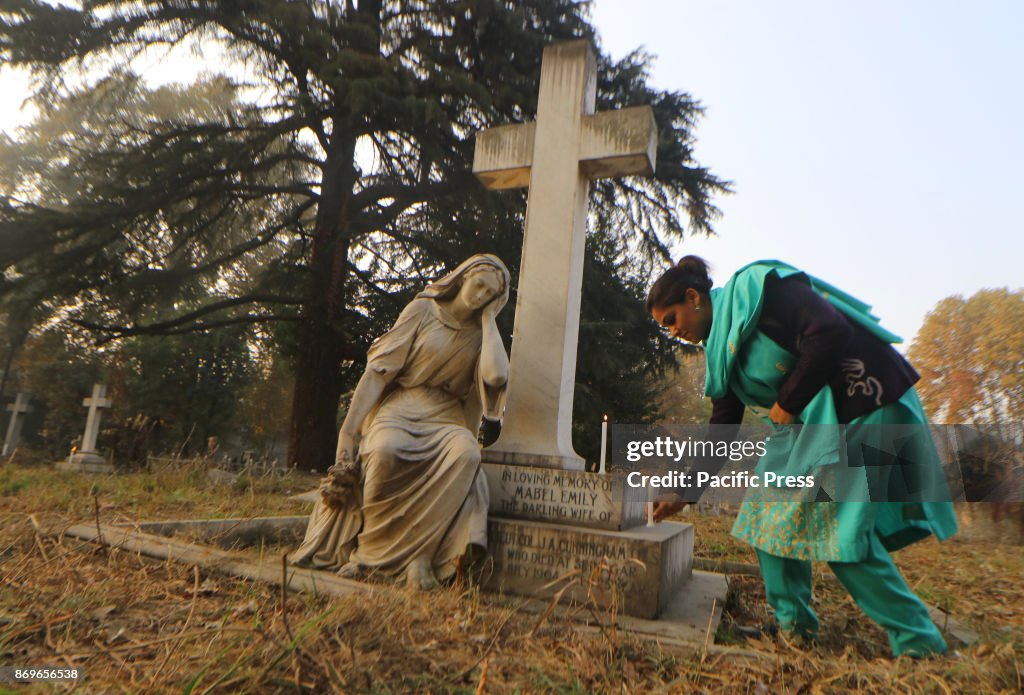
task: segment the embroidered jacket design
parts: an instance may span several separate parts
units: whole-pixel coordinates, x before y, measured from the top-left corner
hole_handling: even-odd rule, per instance
[[[866,367],[862,360],[848,358],[841,361],[840,365],[847,384],[847,395],[852,397],[858,392],[867,397],[874,397],[876,405],[882,406],[883,386],[875,376],[866,376]]]

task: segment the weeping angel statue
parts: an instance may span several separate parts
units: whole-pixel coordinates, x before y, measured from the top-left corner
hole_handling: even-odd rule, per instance
[[[483,418],[498,420],[502,415],[509,363],[494,319],[509,297],[510,273],[497,256],[482,254],[471,257],[441,279],[430,284],[404,308],[392,329],[374,342],[339,435],[335,463],[321,483],[319,499],[311,515],[302,545],[289,556],[293,564],[337,571],[341,576],[355,578],[369,571],[405,576],[409,585],[428,590],[454,575],[460,556],[486,548],[488,495],[477,436]]]

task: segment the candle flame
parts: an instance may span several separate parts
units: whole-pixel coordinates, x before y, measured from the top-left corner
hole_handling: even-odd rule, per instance
[[[608,418],[609,419],[607,414],[604,414],[603,416],[603,420],[604,422],[608,422]]]

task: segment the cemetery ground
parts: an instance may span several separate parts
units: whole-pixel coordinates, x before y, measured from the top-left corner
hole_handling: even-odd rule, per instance
[[[287,497],[313,488],[317,477],[306,474],[239,478],[226,484],[212,484],[203,467],[195,463],[111,476],[61,472],[21,450],[13,462],[0,463],[0,664],[82,668],[87,678],[78,684],[30,685],[27,692],[371,692],[375,693],[590,692],[826,693],[851,692],[1018,693],[1024,691],[1024,554],[1022,545],[972,533],[973,521],[959,536],[941,545],[929,539],[895,555],[913,590],[978,633],[977,644],[956,647],[957,656],[922,660],[889,659],[885,633],[861,614],[824,565],[815,567],[815,597],[823,631],[815,645],[738,637],[732,625],[761,623],[769,617],[760,579],[743,568],[757,561],[751,550],[728,535],[732,515],[685,514],[696,526],[696,556],[707,563],[720,562],[731,583],[722,627],[703,644],[685,645],[642,639],[612,626],[607,613],[580,606],[569,612],[523,612],[511,602],[460,585],[428,594],[378,582],[365,593],[339,598],[280,592],[280,588],[38,531],[84,522],[123,523],[162,519],[230,518],[304,514],[309,508]],[[589,617],[589,627],[571,616]],[[280,555],[286,548],[262,549]]]

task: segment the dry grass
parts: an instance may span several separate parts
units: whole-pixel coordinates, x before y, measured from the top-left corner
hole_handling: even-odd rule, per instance
[[[286,500],[287,493],[310,489],[311,478],[245,481],[228,488],[209,488],[193,469],[102,478],[63,474],[35,465],[0,466],[0,568],[0,664],[78,666],[88,674],[75,692],[251,692],[494,693],[673,692],[686,693],[851,692],[1020,693],[1024,682],[1024,640],[1021,636],[1024,565],[1020,546],[953,542],[941,548],[925,542],[896,556],[912,586],[939,603],[944,599],[984,637],[960,659],[890,660],[883,632],[865,619],[836,585],[818,581],[817,602],[824,629],[820,643],[810,648],[785,643],[747,642],[741,646],[766,653],[760,657],[673,648],[622,633],[585,630],[555,615],[544,618],[511,610],[472,590],[453,589],[426,594],[377,585],[368,594],[336,599],[291,594],[284,603],[277,588],[209,574],[181,564],[157,561],[73,540],[37,536],[27,515],[35,514],[43,521],[67,523],[93,519],[92,487],[96,484],[102,522],[301,513],[302,507]],[[731,517],[698,517],[698,555],[753,562],[752,553],[726,535]],[[732,576],[728,613],[734,621],[751,622],[768,617],[758,578]],[[740,645],[724,627],[720,639]],[[37,685],[27,692],[49,692],[52,687]]]

